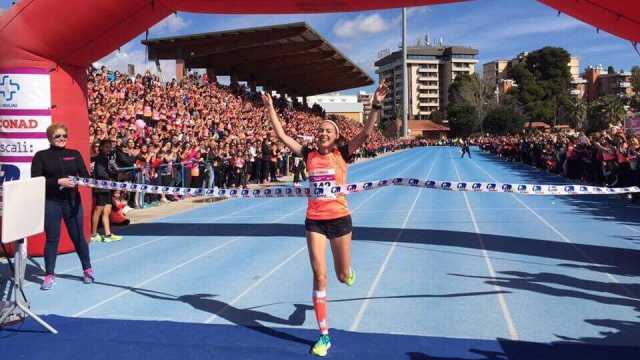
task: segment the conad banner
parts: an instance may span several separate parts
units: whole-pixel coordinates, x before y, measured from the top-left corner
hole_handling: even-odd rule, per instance
[[[8,69],[0,69],[0,186],[6,181],[30,178],[30,165],[33,157],[37,151],[48,148],[48,142],[46,136],[46,129],[51,123],[51,89],[49,72],[45,69],[33,68],[12,68]]]

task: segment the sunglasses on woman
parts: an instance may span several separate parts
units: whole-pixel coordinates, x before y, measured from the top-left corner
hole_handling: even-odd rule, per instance
[[[55,139],[59,139],[62,138],[67,139],[68,137],[68,135],[66,134],[56,134],[52,137]]]

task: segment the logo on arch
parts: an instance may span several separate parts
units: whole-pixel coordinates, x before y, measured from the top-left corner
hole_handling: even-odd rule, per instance
[[[13,100],[15,95],[20,91],[20,85],[17,81],[13,79],[8,75],[4,75],[0,80],[0,96],[2,96],[5,101],[9,102]]]
[[[20,173],[21,175],[20,169],[16,166],[9,164],[4,164],[0,165],[0,185],[5,181],[10,181],[19,180],[20,178]]]

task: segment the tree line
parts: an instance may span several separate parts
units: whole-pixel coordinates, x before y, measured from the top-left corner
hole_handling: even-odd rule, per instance
[[[636,92],[635,96],[628,98],[609,95],[600,97],[593,101],[586,101],[570,94],[572,80],[569,66],[570,56],[565,49],[557,47],[545,47],[528,54],[524,60],[509,69],[508,76],[517,84],[505,94],[497,94],[495,84],[489,84],[480,79],[477,74],[469,75],[458,75],[449,88],[449,105],[446,112],[434,112],[431,117],[432,121],[440,122],[446,117],[453,136],[467,136],[478,131],[499,134],[505,134],[521,131],[528,122],[539,121],[552,125],[567,125],[588,133],[606,129],[611,124],[619,123],[625,118],[626,108],[640,109],[640,67],[636,66],[632,68],[631,85]],[[615,71],[610,67],[609,72]]]

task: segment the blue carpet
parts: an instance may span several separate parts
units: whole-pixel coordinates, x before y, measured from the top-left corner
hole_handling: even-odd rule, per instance
[[[56,336],[43,331],[35,322],[30,320],[17,328],[0,331],[4,359],[45,359],[49,360],[124,359],[295,359],[310,357],[307,353],[310,345],[317,335],[316,331],[302,329],[234,326],[230,325],[209,325],[163,321],[112,320],[86,318],[70,318],[51,315],[43,318],[61,332]],[[561,343],[545,344],[498,339],[494,341],[486,340],[362,333],[331,330],[333,347],[328,358],[333,359],[372,359],[446,360],[499,359],[547,360],[574,359],[588,360],[603,359],[640,359],[640,348],[591,345],[576,343]]]

